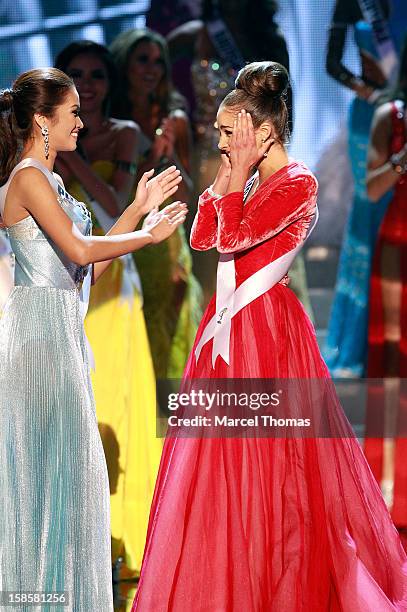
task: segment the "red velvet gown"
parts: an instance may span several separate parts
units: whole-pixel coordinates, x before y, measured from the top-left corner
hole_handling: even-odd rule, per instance
[[[394,395],[393,422],[392,431],[388,437],[395,437],[395,454],[394,495],[392,509],[392,516],[396,525],[403,528],[406,538],[407,518],[407,324],[407,175],[402,175],[394,188],[394,193],[383,220],[374,254],[370,293],[370,299],[368,361],[368,376],[375,379],[390,378],[402,380]],[[367,434],[373,435],[365,441],[365,451],[373,472],[380,483],[383,472],[383,439],[374,437],[388,419],[389,411],[384,388],[379,386],[370,392],[367,417]],[[406,142],[405,105],[400,102],[392,102],[392,126],[391,153],[398,153]],[[383,283],[386,281],[397,287],[399,299],[389,292],[389,286]],[[387,318],[393,322],[393,333],[390,337],[385,324]]]
[[[132,610],[147,612],[368,612],[407,610],[407,560],[376,483],[333,390],[324,404],[324,416],[332,437],[316,438],[166,438],[153,500],[140,581]],[[235,252],[236,286],[303,240],[315,208],[316,180],[306,167],[293,161],[265,181],[245,205],[241,191],[215,200],[206,190],[201,197],[190,240],[194,249],[216,248],[221,253]],[[212,339],[204,345],[197,362],[193,349],[186,366],[183,380],[203,378],[284,378],[329,380],[329,374],[318,349],[315,332],[301,304],[283,280],[242,309],[232,320],[229,365],[219,356],[212,368]],[[215,310],[215,297],[210,301],[198,331],[195,347]]]

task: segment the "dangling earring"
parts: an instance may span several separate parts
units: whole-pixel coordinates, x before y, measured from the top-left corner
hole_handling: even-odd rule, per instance
[[[44,141],[44,148],[45,158],[48,159],[49,155],[49,131],[47,126],[43,125],[41,129],[41,131]]]

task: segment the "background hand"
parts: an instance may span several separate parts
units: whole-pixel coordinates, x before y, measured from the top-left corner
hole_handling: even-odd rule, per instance
[[[174,124],[172,119],[167,117],[163,121],[157,131],[158,133],[155,137],[151,152],[152,157],[156,162],[165,157],[168,159],[172,159],[174,155],[175,135]]]

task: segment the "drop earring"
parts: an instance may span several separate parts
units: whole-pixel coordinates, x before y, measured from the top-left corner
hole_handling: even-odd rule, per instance
[[[41,131],[44,141],[44,149],[45,157],[48,161],[49,153],[49,131],[47,126],[43,125],[41,129]]]

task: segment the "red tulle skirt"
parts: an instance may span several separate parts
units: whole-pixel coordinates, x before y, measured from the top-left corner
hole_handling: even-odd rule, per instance
[[[148,612],[320,612],[381,612],[407,609],[407,560],[377,484],[343,413],[318,348],[314,330],[298,300],[290,289],[279,284],[238,313],[232,321],[229,367],[219,356],[212,370],[212,340],[205,344],[197,364],[193,349],[185,370],[185,380],[201,378],[258,378],[323,379],[329,384],[319,409],[331,435],[321,438],[166,438],[152,506],[142,570],[133,610]],[[206,324],[213,317],[215,304],[211,300],[197,334],[197,342]]]

